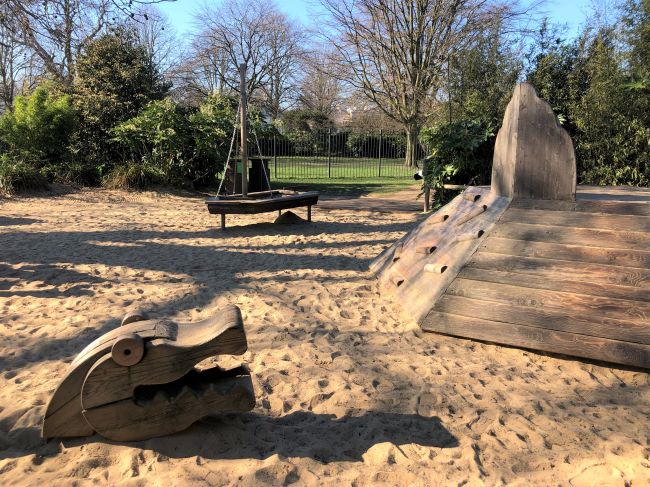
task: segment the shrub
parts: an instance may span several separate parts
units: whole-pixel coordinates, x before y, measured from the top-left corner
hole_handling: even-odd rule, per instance
[[[421,133],[421,140],[429,149],[431,153],[426,159],[428,173],[423,183],[429,186],[434,192],[434,201],[438,206],[446,202],[446,196],[444,190],[444,184],[455,182],[463,184],[483,184],[489,182],[493,148],[494,144],[494,134],[491,127],[480,121],[461,120],[450,123],[444,123],[423,129]]]
[[[35,166],[34,161],[29,159],[29,154],[21,153],[16,153],[10,154],[6,153],[0,155],[0,194],[6,195],[10,195],[20,191],[31,190],[43,190],[48,188],[47,180]]]
[[[73,88],[74,92],[73,102],[80,115],[80,124],[74,140],[73,149],[77,157],[98,168],[101,175],[111,171],[115,164],[120,163],[121,157],[119,149],[112,140],[111,130],[118,124],[138,115],[141,109],[153,100],[163,99],[169,87],[163,80],[156,66],[152,64],[146,48],[139,43],[133,33],[124,28],[117,28],[85,45],[84,49],[78,58],[76,66],[77,74]]]
[[[104,186],[110,189],[123,189],[132,190],[145,189],[165,184],[166,179],[160,169],[146,163],[131,162],[125,165],[121,165],[114,168],[103,180]]]
[[[6,146],[9,152],[20,152],[33,154],[28,158],[37,168],[49,163],[57,163],[68,157],[68,144],[75,125],[76,116],[69,97],[54,94],[52,88],[47,85],[41,85],[30,95],[16,97],[13,111],[7,111],[0,119],[0,138]]]

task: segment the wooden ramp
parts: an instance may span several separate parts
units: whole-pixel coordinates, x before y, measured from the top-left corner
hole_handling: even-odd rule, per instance
[[[650,202],[519,200],[515,199],[480,245],[421,322],[423,330],[640,367],[650,368]]]

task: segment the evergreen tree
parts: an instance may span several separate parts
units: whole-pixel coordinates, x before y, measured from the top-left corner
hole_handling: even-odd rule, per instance
[[[152,62],[146,48],[137,42],[134,35],[128,29],[116,29],[89,43],[77,60],[77,74],[73,88],[75,105],[80,115],[80,127],[73,145],[74,152],[88,164],[97,168],[99,177],[110,170],[120,158],[117,145],[111,141],[111,129],[122,122],[136,116],[150,101],[163,99],[170,86],[164,82],[157,68]]]

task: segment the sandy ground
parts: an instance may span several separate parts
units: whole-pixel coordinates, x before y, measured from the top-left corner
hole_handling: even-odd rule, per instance
[[[217,230],[218,218],[208,214],[200,200],[175,196],[139,195],[105,191],[77,193],[58,197],[0,200],[0,485],[13,485],[503,485],[644,486],[650,482],[650,379],[647,373],[441,336],[421,334],[394,304],[380,295],[366,269],[371,259],[415,224],[417,214],[314,209],[314,224],[286,227],[269,224],[274,214],[228,219],[234,226],[225,233]],[[257,405],[251,414],[204,419],[178,435],[120,445],[97,437],[41,443],[39,429],[44,407],[73,357],[91,340],[117,326],[126,307],[138,303],[154,316],[193,322],[210,316],[231,302],[243,310],[250,347],[244,357],[255,377]]]

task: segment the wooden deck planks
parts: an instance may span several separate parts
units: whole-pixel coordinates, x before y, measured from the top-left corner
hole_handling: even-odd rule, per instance
[[[520,240],[544,242],[597,247],[637,250],[647,251],[650,247],[650,233],[640,232],[606,230],[583,228],[570,228],[559,226],[532,224],[511,222],[497,224],[489,236]]]
[[[509,284],[537,289],[542,289],[596,296],[610,297],[616,299],[625,299],[637,301],[650,302],[650,294],[646,289],[608,284],[600,284],[575,280],[561,281],[553,281],[543,276],[503,271],[499,270],[464,267],[457,277],[494,283]]]
[[[650,232],[650,218],[634,215],[612,214],[593,213],[570,211],[559,211],[532,209],[509,208],[500,221],[505,224],[510,222],[579,228],[596,229],[632,232]]]
[[[570,307],[570,300],[566,300],[568,307],[557,306],[558,303],[545,305],[540,305],[540,296],[533,294],[526,296],[527,301],[521,301],[529,304],[518,304],[516,297],[506,298],[502,301],[495,299],[483,299],[471,297],[454,295],[453,291],[443,295],[432,310],[470,317],[475,316],[494,321],[513,323],[551,329],[559,331],[574,333],[646,344],[650,344],[650,328],[647,321],[643,322],[631,320],[627,315],[624,320],[608,316],[603,313],[580,310],[580,306]],[[478,292],[471,296],[480,296]]]
[[[612,265],[644,269],[650,269],[650,251],[606,248],[596,247],[586,247],[578,245],[572,245],[509,239],[490,236],[480,245],[480,250],[491,253],[558,260],[573,261],[587,263]]]
[[[650,216],[650,205],[646,202],[632,202],[610,201],[591,200],[563,201],[522,199],[511,202],[510,208],[547,210],[613,214],[624,215]]]
[[[607,201],[547,201],[518,199],[513,201],[476,252],[467,262],[421,322],[423,330],[539,350],[650,368],[650,204]]]
[[[502,323],[474,317],[467,317],[433,311],[427,315],[422,325],[423,330],[507,345],[617,363],[639,367],[650,368],[650,346],[640,344],[557,331],[511,323]]]
[[[579,262],[562,261],[491,253],[479,251],[468,262],[466,266],[491,270],[498,270],[538,276],[554,281],[581,281],[603,285],[611,284],[645,289],[650,294],[650,270]]]

